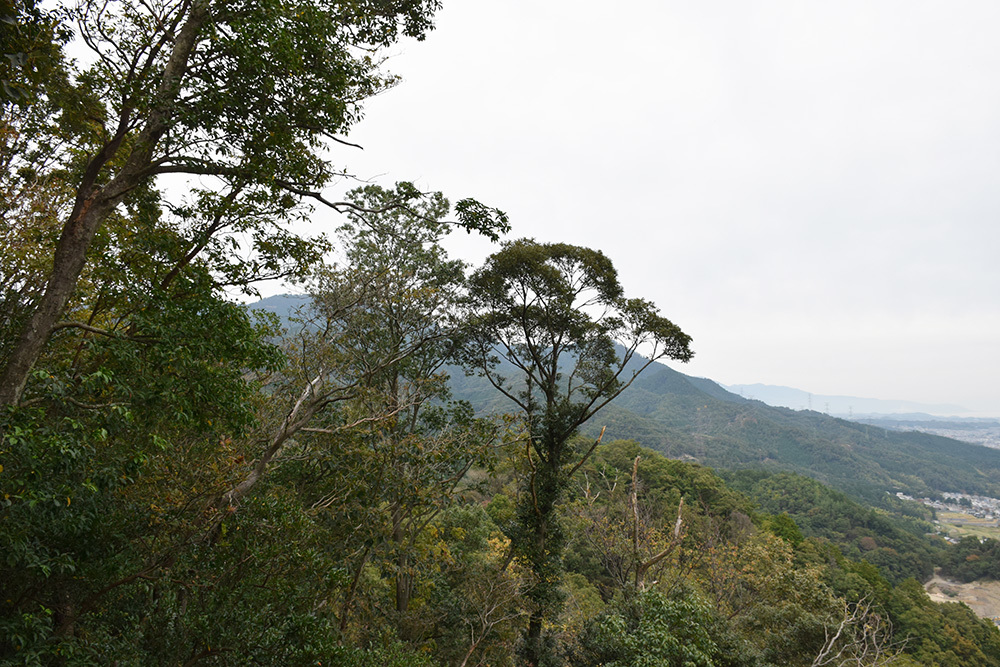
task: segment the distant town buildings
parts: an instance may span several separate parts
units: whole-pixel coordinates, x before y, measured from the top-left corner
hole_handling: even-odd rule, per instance
[[[901,499],[919,502],[937,511],[961,513],[969,515],[984,522],[993,522],[993,527],[1000,525],[1000,499],[989,497],[945,492],[941,494],[944,500],[935,500],[928,498],[916,498],[897,491],[896,496]],[[955,538],[945,537],[949,542],[957,542]]]
[[[903,431],[912,431],[937,435],[987,447],[1000,449],[1000,422],[989,420],[978,421],[970,420],[964,422],[930,421],[923,421],[919,422],[907,421],[894,422],[888,419],[872,420],[860,419],[858,423],[868,423],[892,430]]]

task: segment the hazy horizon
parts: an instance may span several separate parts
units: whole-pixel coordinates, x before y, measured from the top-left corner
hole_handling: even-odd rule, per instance
[[[759,400],[769,405],[800,410],[807,409],[838,416],[870,414],[895,414],[920,412],[939,417],[982,418],[1000,418],[1000,412],[984,412],[971,410],[964,406],[951,404],[936,404],[902,400],[891,396],[868,397],[849,394],[837,395],[828,395],[816,393],[803,388],[753,382],[728,384],[711,377],[693,375],[687,372],[687,365],[669,361],[659,362],[685,374],[715,382],[725,390],[748,399]],[[285,292],[268,296],[260,300],[246,303],[252,306],[274,299],[285,297],[297,298],[308,296],[299,292]],[[263,309],[278,313],[284,309],[267,307]]]
[[[806,388],[816,393],[891,397],[919,402],[960,404],[973,411],[1000,413],[1000,305],[1000,269],[995,257],[1000,237],[1000,54],[1000,4],[980,1],[951,5],[894,0],[881,3],[716,2],[694,3],[628,0],[613,7],[591,2],[511,2],[502,3],[446,3],[428,40],[393,49],[387,66],[403,78],[400,86],[365,103],[366,118],[349,137],[365,150],[336,147],[333,156],[354,174],[384,184],[405,179],[457,199],[470,196],[509,212],[515,238],[523,236],[600,248],[617,264],[627,293],[652,300],[694,340],[695,360],[681,370],[731,384],[747,381]],[[463,233],[449,245],[456,255],[478,263],[491,248]],[[337,219],[319,213],[319,226],[332,229]]]

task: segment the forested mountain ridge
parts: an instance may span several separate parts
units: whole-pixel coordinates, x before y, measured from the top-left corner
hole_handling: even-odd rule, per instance
[[[1000,497],[1000,451],[943,437],[913,432],[894,432],[813,412],[774,407],[732,394],[711,380],[687,376],[660,363],[646,370],[586,431],[593,435],[605,424],[611,437],[631,439],[674,458],[688,458],[719,469],[754,468],[795,471],[875,503],[888,491],[902,491],[920,497],[951,491]],[[492,405],[481,397],[485,388],[474,378],[455,380],[456,395],[469,398],[477,405]]]
[[[732,393],[710,379],[691,377],[659,362],[651,366],[584,430],[593,437],[606,425],[609,438],[631,439],[673,458],[691,459],[718,469],[759,469],[796,472],[880,505],[886,492],[902,491],[917,497],[934,496],[945,491],[1000,497],[1000,451],[931,434],[893,431],[829,416],[822,413],[770,406]],[[510,403],[482,378],[465,375],[461,368],[451,367],[451,384],[456,397],[467,400],[480,412],[500,412],[510,409]],[[284,295],[262,300],[252,306],[287,318],[306,298]]]
[[[0,667],[206,666],[492,667],[790,667],[915,665],[1000,667],[1000,631],[962,605],[933,605],[915,578],[926,574],[918,523],[900,530],[817,482],[785,473],[732,477],[732,488],[707,466],[666,457],[631,440],[582,434],[625,389],[632,370],[654,370],[654,360],[690,360],[692,339],[647,300],[627,294],[610,259],[597,249],[525,239],[500,240],[511,228],[503,211],[401,182],[388,186],[362,182],[335,200],[331,189],[349,176],[333,150],[362,115],[362,103],[397,80],[381,68],[387,48],[404,38],[422,39],[433,26],[439,1],[325,2],[320,0],[79,2],[71,6],[16,0],[0,8],[5,58],[0,58],[0,460]],[[622,424],[646,423],[710,451],[709,406],[738,425],[746,408],[704,383],[658,371],[646,385],[648,398],[680,396],[676,404],[617,407]],[[307,287],[310,299],[299,323],[282,330],[275,312],[253,312],[235,299],[279,278]],[[442,241],[453,230],[477,231],[498,245],[478,269],[448,256]],[[488,392],[466,395],[482,403],[479,414],[453,390],[482,377],[512,405],[490,413]],[[319,205],[342,216],[330,235],[301,233]],[[74,34],[82,36],[90,58],[81,64],[62,52]]]
[[[623,437],[633,437],[644,444],[674,457],[689,456],[712,467],[781,469],[799,472],[852,494],[874,500],[886,491],[904,490],[915,496],[933,495],[945,490],[995,496],[1000,492],[1000,452],[947,438],[912,432],[894,432],[823,415],[817,412],[774,407],[729,393],[711,381],[691,378],[662,365],[638,378],[633,386],[619,398],[617,406],[647,420],[644,424],[662,427],[663,433],[622,433]]]
[[[741,398],[708,381],[692,379],[662,365],[636,380],[635,385],[622,395],[617,405],[663,428],[663,435],[623,433],[672,456],[691,456],[707,465],[721,468],[761,468],[793,470],[850,493],[873,500],[886,491],[905,490],[915,496],[933,495],[944,490],[995,496],[1000,490],[1000,452],[947,438],[918,433],[889,431],[813,412],[774,407]]]

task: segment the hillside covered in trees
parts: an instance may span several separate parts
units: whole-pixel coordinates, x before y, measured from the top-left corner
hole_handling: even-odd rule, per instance
[[[605,425],[616,438],[630,439],[670,457],[689,460],[720,469],[744,468],[794,472],[807,476],[873,504],[898,508],[894,498],[886,498],[886,492],[900,491],[916,497],[939,497],[942,491],[1000,497],[1000,450],[925,433],[887,429],[837,418],[813,411],[799,411],[771,406],[733,394],[709,379],[693,377],[656,362],[602,412],[600,418],[584,426],[582,431],[595,437]],[[468,401],[479,414],[502,413],[514,409],[513,404],[480,375],[467,375],[461,366],[449,366],[450,384],[455,397]],[[269,297],[251,305],[251,309],[275,314],[287,323],[310,302],[308,295],[285,295]],[[645,360],[637,354],[628,370],[636,371]],[[514,367],[500,363],[500,372],[510,374]]]
[[[433,27],[435,0],[335,3],[314,1],[83,3],[64,8],[17,0],[3,8],[0,268],[0,665],[534,665],[820,666],[825,665],[1000,665],[1000,631],[961,604],[932,604],[919,582],[937,564],[969,577],[966,562],[992,559],[995,545],[965,543],[950,551],[920,519],[866,506],[790,469],[839,485],[866,468],[859,496],[890,483],[905,489],[993,489],[994,459],[943,439],[863,434],[836,420],[820,435],[815,418],[736,402],[708,381],[688,379],[656,363],[690,360],[696,342],[619,278],[604,253],[571,244],[502,239],[511,229],[505,213],[468,197],[454,202],[408,183],[359,185],[335,199],[329,192],[344,172],[328,153],[360,117],[364,100],[395,83],[381,68],[380,51],[404,37],[420,39]],[[233,298],[277,278],[297,283],[310,297],[294,320],[249,309]],[[440,241],[455,229],[481,234],[495,242],[495,252],[478,268],[448,256]],[[320,206],[342,214],[335,236],[298,232]],[[68,61],[62,48],[74,33],[92,53],[87,65]],[[473,384],[506,402],[502,410],[484,411],[471,403]],[[952,473],[934,478],[928,457],[942,457]]]

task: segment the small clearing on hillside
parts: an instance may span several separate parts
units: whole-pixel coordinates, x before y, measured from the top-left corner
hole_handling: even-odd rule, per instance
[[[936,602],[962,602],[968,605],[978,616],[996,621],[1000,618],[1000,581],[978,581],[967,583],[962,583],[948,580],[935,573],[934,577],[925,584],[925,588],[931,599]]]

